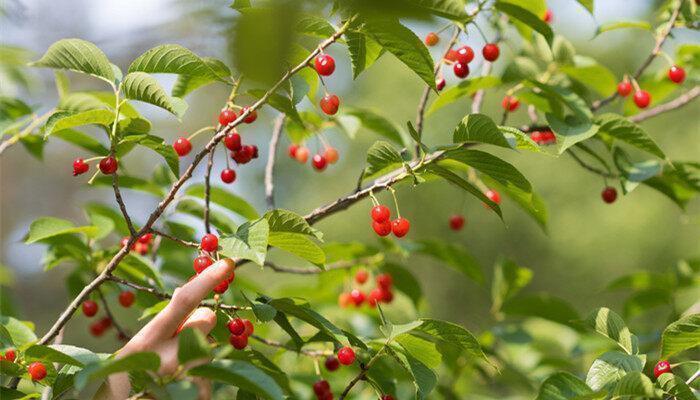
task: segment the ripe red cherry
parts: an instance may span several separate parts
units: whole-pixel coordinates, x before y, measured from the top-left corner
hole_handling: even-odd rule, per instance
[[[98,304],[94,301],[90,300],[87,300],[82,303],[82,310],[84,315],[88,317],[93,317],[97,313],[99,308]]]
[[[326,94],[320,101],[320,106],[323,112],[328,115],[333,115],[337,113],[339,105],[339,99],[337,95],[333,94]]]
[[[488,43],[483,47],[482,52],[484,59],[488,60],[488,61],[492,62],[498,59],[500,52],[498,45],[494,43]]]
[[[31,377],[32,381],[39,381],[45,378],[47,374],[46,367],[40,362],[32,362],[27,368],[28,372]]]
[[[389,208],[383,205],[378,205],[374,207],[373,207],[371,211],[371,218],[376,222],[381,223],[389,220],[390,218],[390,212]]]
[[[542,144],[543,140],[543,132],[538,131],[534,131],[530,134],[530,138],[538,144]]]
[[[490,199],[493,202],[497,204],[500,204],[501,200],[500,194],[497,191],[489,189],[486,193],[486,197]]]
[[[130,291],[122,291],[119,295],[118,300],[119,298],[119,302],[123,307],[128,308],[134,303],[135,297],[134,293]]]
[[[328,356],[325,361],[324,364],[327,370],[332,372],[337,370],[340,366],[339,360],[334,356]]]
[[[243,320],[243,321],[245,328],[243,335],[249,336],[253,334],[254,330],[254,326],[250,320],[246,319]]]
[[[394,400],[394,397],[392,395],[386,394],[381,397],[381,400]]]
[[[339,158],[339,156],[338,152],[335,148],[331,147],[327,147],[324,151],[323,155],[326,160],[329,164],[333,164],[337,162]]]
[[[230,343],[235,349],[240,350],[244,349],[248,344],[248,336],[242,335],[230,335],[229,340]]]
[[[601,196],[604,202],[610,204],[614,202],[616,200],[617,196],[617,192],[615,188],[611,187],[607,187],[602,191]]]
[[[241,137],[236,131],[229,133],[225,136],[224,141],[225,147],[230,150],[232,151],[236,151],[240,150],[242,146],[241,143]]]
[[[107,329],[108,328],[112,326],[112,321],[110,317],[105,317],[98,321],[98,323],[99,323]]]
[[[453,65],[453,71],[455,75],[456,76],[460,78],[464,78],[468,76],[470,71],[468,65],[460,62],[458,62]]]
[[[510,112],[516,111],[519,106],[519,101],[516,97],[512,96],[505,96],[503,99],[502,103],[502,107],[506,110]]]
[[[450,49],[446,54],[444,58],[449,61],[454,62],[456,62],[458,58],[458,54],[456,50]]]
[[[107,328],[104,324],[100,323],[100,321],[94,322],[96,323],[91,324],[89,328],[92,335],[96,337],[98,337],[102,336]]]
[[[181,157],[185,156],[191,152],[192,148],[191,142],[186,138],[184,137],[180,137],[174,142],[173,147],[177,154]]]
[[[73,176],[76,176],[84,173],[88,171],[89,169],[89,164],[85,163],[85,161],[81,158],[76,158],[73,162]]]
[[[682,67],[675,65],[670,68],[668,72],[668,76],[671,81],[675,83],[681,83],[684,81],[685,77],[685,71]]]
[[[219,122],[222,126],[226,126],[232,122],[237,118],[236,112],[228,108],[227,108],[223,110],[222,110],[219,115]]]
[[[323,155],[317,154],[313,156],[312,160],[312,164],[314,168],[318,171],[323,171],[325,168],[327,164],[327,160],[326,159]]]
[[[461,230],[464,226],[465,220],[464,216],[460,215],[454,215],[450,217],[449,222],[450,229],[457,231]]]
[[[99,168],[102,173],[108,175],[112,174],[116,172],[118,168],[118,164],[117,160],[113,157],[109,156],[104,158],[99,162]]]
[[[457,60],[458,62],[466,65],[467,64],[471,62],[474,58],[474,53],[473,49],[469,46],[465,45],[457,49]]]
[[[391,221],[388,220],[380,223],[379,222],[373,221],[372,226],[375,232],[380,236],[386,236],[390,234],[392,230],[392,225]]]
[[[14,349],[9,349],[5,352],[4,357],[4,358],[10,362],[14,362],[16,358],[16,354]]]
[[[361,291],[357,289],[353,289],[350,293],[350,297],[355,306],[358,307],[362,305],[366,298],[365,294]]]
[[[234,182],[236,178],[236,173],[233,169],[227,168],[221,171],[221,179],[224,183],[228,183],[229,184]]]
[[[392,279],[391,275],[384,273],[377,276],[376,281],[378,286],[386,290],[390,289],[393,283],[393,279]]]
[[[240,318],[234,318],[228,322],[227,326],[230,333],[237,336],[243,334],[245,330],[245,324],[244,324],[242,319]]]
[[[196,258],[195,258],[193,262],[193,267],[196,273],[198,274],[200,273],[208,267],[213,264],[213,260],[209,257],[205,256],[200,256]]]
[[[329,76],[334,72],[335,68],[335,63],[333,57],[327,54],[320,54],[315,58],[314,63],[315,69],[319,75],[325,76]]]
[[[427,46],[435,46],[439,41],[440,40],[438,35],[434,32],[429,32],[426,36],[424,40],[424,41]]]
[[[201,240],[201,246],[202,250],[209,252],[213,252],[217,250],[218,246],[218,238],[216,235],[212,234],[205,234]]]
[[[361,269],[356,272],[354,280],[359,284],[363,284],[368,280],[369,276],[369,275],[368,271],[364,269]]]
[[[375,307],[378,302],[382,301],[383,297],[382,289],[380,288],[374,288],[370,293],[368,296],[367,301],[370,306],[371,307]]]
[[[296,153],[299,147],[299,146],[295,144],[291,144],[288,148],[288,153],[291,159],[292,158],[296,158]]]
[[[646,91],[642,90],[640,90],[634,93],[633,99],[635,103],[638,107],[642,109],[647,107],[650,103],[651,102],[651,98],[650,94]]]
[[[344,365],[351,365],[355,360],[355,353],[352,348],[346,346],[338,350],[337,356],[340,363]]]
[[[669,373],[671,372],[671,368],[670,364],[666,361],[661,360],[657,363],[654,368],[654,376],[657,378],[661,375],[665,373]]]
[[[244,123],[249,124],[253,123],[257,118],[257,111],[252,109],[249,113],[243,120]],[[240,112],[239,116],[243,115],[249,108],[250,107],[243,107]]]
[[[219,294],[223,294],[228,289],[229,285],[229,283],[227,279],[226,279],[222,281],[217,285],[213,288],[214,293]]]
[[[549,9],[547,9],[543,17],[544,22],[549,23],[552,21],[553,17],[553,12]]]
[[[409,221],[404,218],[400,217],[394,220],[393,220],[391,224],[394,235],[399,238],[404,237],[408,233],[410,226]]]
[[[151,233],[146,233],[138,238],[138,242],[141,243],[146,244],[150,244],[151,241],[153,237],[153,234]]]
[[[324,395],[331,390],[329,383],[325,380],[321,380],[316,382],[313,384],[313,390],[316,395],[320,397]]]
[[[446,84],[446,82],[444,78],[440,78],[436,80],[436,88],[438,91],[442,91],[444,88]]]
[[[551,144],[556,143],[556,137],[554,133],[550,130],[546,130],[546,131],[541,132],[542,138],[542,144],[547,145]]]
[[[134,244],[133,250],[137,252],[137,253],[141,255],[145,255],[148,253],[149,249],[149,245],[144,243],[143,243],[138,242]]]
[[[244,145],[237,151],[231,152],[231,157],[235,160],[237,164],[245,164],[255,157],[257,152],[257,147],[248,145]]]
[[[303,164],[307,162],[309,154],[309,151],[307,147],[301,146],[302,147],[298,147],[295,153],[295,158],[298,162]]]
[[[349,306],[353,301],[349,293],[341,293],[338,298],[338,305],[343,308],[345,308]]]
[[[620,82],[617,87],[617,91],[620,96],[624,97],[628,96],[631,92],[632,90],[632,86],[630,82],[626,80],[621,82]]]

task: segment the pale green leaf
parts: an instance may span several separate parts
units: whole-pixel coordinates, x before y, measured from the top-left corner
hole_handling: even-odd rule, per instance
[[[491,118],[482,114],[470,114],[463,118],[453,133],[453,143],[474,142],[485,143],[507,148],[511,148],[511,146]]]
[[[487,76],[477,77],[463,80],[456,85],[449,88],[449,89],[442,91],[428,109],[427,115],[430,115],[436,111],[448,105],[453,103],[459,99],[465,97],[469,97],[480,90],[493,88],[498,86],[501,84],[501,80],[497,77],[489,75]]]
[[[661,358],[666,359],[670,356],[685,350],[700,346],[700,314],[693,314],[684,317],[670,324],[664,331],[662,335],[662,343]]]
[[[242,361],[222,360],[217,360],[207,364],[196,367],[188,371],[188,375],[202,377],[211,380],[220,382],[252,392],[266,399],[275,400],[284,400],[284,392],[273,378],[257,367],[247,362]]]
[[[114,122],[115,116],[112,110],[101,109],[92,110],[75,113],[63,111],[56,112],[47,120],[44,131],[44,137],[46,138],[54,132],[85,125],[100,125],[106,127],[110,126]]]
[[[30,226],[29,231],[25,239],[25,243],[29,244],[54,237],[60,235],[67,234],[80,233],[90,237],[98,233],[98,228],[93,226],[75,226],[72,222],[65,220],[52,217],[43,217],[34,221]]]
[[[637,352],[637,339],[630,331],[621,317],[610,309],[603,307],[595,310],[589,315],[585,322],[587,326],[591,327],[597,332],[611,339],[619,344],[621,348],[625,350],[628,354],[633,354]]]
[[[31,66],[45,67],[57,69],[65,69],[92,75],[105,80],[111,84],[114,84],[115,76],[109,60],[105,54],[93,43],[79,39],[63,39],[56,42],[50,46],[45,54],[38,60],[30,64]]]
[[[155,105],[166,110],[179,117],[183,115],[187,108],[187,104],[182,100],[176,97],[170,97],[160,85],[155,78],[143,72],[133,72],[126,75],[122,83],[122,89],[126,98],[140,101]]]

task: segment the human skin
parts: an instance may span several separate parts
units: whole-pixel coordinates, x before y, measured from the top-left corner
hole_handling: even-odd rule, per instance
[[[165,376],[179,372],[178,351],[178,340],[177,333],[184,329],[191,328],[197,329],[206,335],[216,326],[216,315],[210,308],[198,308],[200,301],[212,293],[213,288],[229,276],[236,264],[230,259],[223,259],[208,267],[193,279],[174,291],[172,299],[168,305],[136,334],[117,354],[117,359],[134,353],[148,351],[157,353],[160,357],[161,362],[158,374]],[[128,398],[131,388],[127,373],[112,374],[93,397],[100,400],[122,400]],[[204,380],[195,380],[199,390],[199,399],[209,399],[211,395],[211,388],[209,382]],[[185,370],[205,363],[209,360],[196,360],[183,366]]]

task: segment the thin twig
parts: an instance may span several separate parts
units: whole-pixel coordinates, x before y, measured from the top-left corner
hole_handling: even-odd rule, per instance
[[[269,143],[268,160],[266,165],[264,181],[265,185],[265,195],[267,207],[269,209],[274,209],[275,205],[274,200],[274,168],[279,138],[284,125],[285,114],[281,114],[275,121],[271,138]]]
[[[56,110],[52,109],[39,116],[35,116],[32,120],[23,130],[1,143],[0,144],[0,156],[8,148],[13,145],[19,141],[24,137],[32,133],[34,129],[38,127],[41,123],[52,115]]]
[[[212,147],[208,154],[208,158],[206,168],[204,179],[205,188],[204,197],[204,225],[206,233],[211,233],[210,220],[210,199],[211,187],[210,180],[214,157],[216,147]]]
[[[138,238],[136,230],[128,213],[126,206],[122,197],[121,192],[119,188],[119,182],[118,173],[115,171],[112,175],[112,185],[116,200],[119,206],[121,212],[129,230],[131,236]]]
[[[158,230],[152,229],[151,228],[151,232],[158,236],[162,237],[177,243],[184,246],[189,247],[198,248],[199,244],[195,242],[192,242],[181,239],[174,236]]]
[[[354,377],[348,384],[343,391],[339,397],[339,400],[344,400],[350,391],[359,381],[364,379],[367,373],[371,367],[379,358],[385,349],[386,347],[386,343],[367,363],[366,365],[360,365],[361,370],[359,374]]]
[[[608,178],[614,179],[619,178],[619,175],[611,172],[605,171],[589,165],[579,157],[570,149],[566,153],[570,155],[580,166],[587,170],[603,177]]]
[[[264,338],[257,335],[252,335],[250,336],[260,342],[269,346],[276,347],[299,353],[311,357],[318,357],[329,356],[334,354],[331,350],[308,350],[300,349],[298,350],[295,348],[273,340]]]
[[[672,101],[659,105],[629,117],[630,121],[637,123],[656,116],[660,114],[680,108],[689,103],[700,95],[700,86],[695,86],[695,87]]]
[[[687,384],[685,385],[690,385],[692,383],[698,378],[700,377],[700,369],[697,370],[685,383]]]
[[[313,268],[300,268],[280,266],[268,260],[263,264],[277,272],[297,274],[320,274],[328,271],[351,268],[358,265],[371,265],[379,263],[385,258],[381,253],[372,256],[359,258],[352,260],[342,260],[327,265],[325,269]]]
[[[100,299],[107,317],[111,320],[112,324],[120,335],[122,337],[126,338],[127,341],[131,339],[131,337],[121,326],[117,321],[110,309],[107,301],[100,287],[96,291]]]

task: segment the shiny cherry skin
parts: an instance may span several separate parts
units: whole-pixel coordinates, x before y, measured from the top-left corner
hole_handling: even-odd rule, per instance
[[[98,305],[95,301],[91,300],[87,300],[82,303],[82,310],[84,315],[88,317],[92,317],[98,313],[99,307]]]
[[[620,82],[617,87],[617,92],[620,96],[625,97],[629,95],[632,91],[632,86],[630,82],[626,80],[621,82]]]
[[[388,220],[380,223],[379,222],[373,221],[372,226],[373,229],[378,235],[383,237],[389,235],[392,231],[392,225],[391,221]]]
[[[226,126],[232,122],[237,118],[237,116],[236,112],[228,108],[226,108],[220,112],[218,119],[220,124],[223,126]]]
[[[355,354],[354,350],[351,348],[346,346],[338,350],[337,356],[340,363],[344,365],[350,365],[354,363],[356,357]]]
[[[326,94],[320,101],[320,106],[323,112],[328,115],[334,115],[337,113],[339,106],[339,99],[337,95],[333,94]]]
[[[488,43],[483,47],[482,52],[483,57],[488,61],[492,62],[497,60],[500,54],[500,50],[497,44],[493,43]]]
[[[455,75],[456,76],[460,78],[466,78],[469,74],[469,66],[466,64],[459,62],[458,62],[453,65],[453,71]]]
[[[216,235],[212,234],[205,234],[201,240],[201,246],[202,250],[209,252],[213,252],[217,250],[218,246],[218,238]]]
[[[81,158],[76,158],[73,162],[73,176],[81,175],[89,170],[89,164],[85,163],[85,161]]]
[[[229,184],[234,182],[236,178],[236,173],[233,169],[229,168],[227,168],[221,171],[221,180],[225,183]]]
[[[383,205],[377,205],[371,209],[371,217],[375,222],[382,223],[389,220],[391,215],[389,208]]]
[[[400,217],[392,221],[391,225],[392,227],[392,231],[396,237],[400,238],[405,236],[408,232],[410,228],[410,224],[408,220],[404,218]]]
[[[683,82],[685,78],[686,74],[684,69],[680,66],[674,65],[669,69],[668,74],[669,79],[673,82],[679,84]]]
[[[650,104],[651,100],[651,96],[647,91],[643,90],[640,90],[634,93],[633,100],[635,104],[636,104],[638,108],[643,109],[647,107]]]
[[[335,63],[333,57],[327,54],[321,54],[316,57],[314,61],[314,65],[315,69],[319,75],[325,76],[329,76],[334,72],[335,68]]]
[[[240,134],[239,134],[235,131],[227,134],[224,139],[224,143],[226,148],[232,151],[238,151],[242,148],[241,138]]]
[[[118,162],[113,156],[109,156],[102,159],[99,163],[99,168],[102,173],[106,175],[110,175],[115,173],[118,168]]]
[[[313,168],[318,171],[322,171],[326,168],[327,164],[327,160],[324,156],[320,154],[317,154],[313,156],[312,161]]]
[[[190,153],[192,149],[192,145],[191,143],[187,138],[183,137],[180,137],[174,142],[173,147],[177,154],[181,157],[185,156]]]

